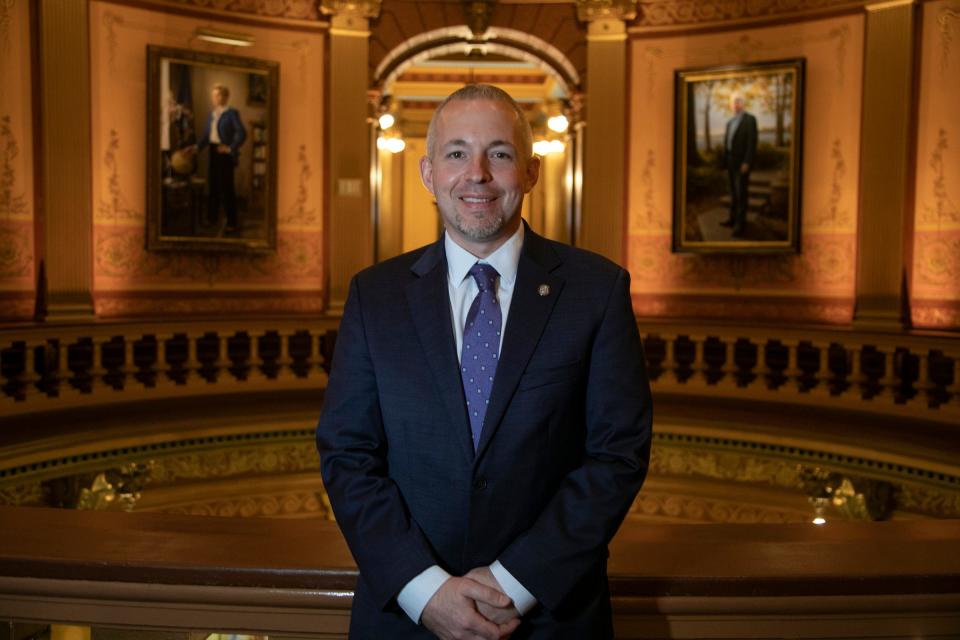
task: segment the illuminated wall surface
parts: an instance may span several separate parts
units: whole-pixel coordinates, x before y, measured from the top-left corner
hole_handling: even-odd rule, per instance
[[[859,212],[864,19],[862,11],[846,15],[763,27],[653,36],[632,32],[628,45],[627,194],[625,251],[638,315],[655,317],[719,317],[844,324],[853,320],[857,259]],[[145,251],[146,167],[146,44],[214,52],[224,50],[193,37],[198,25],[230,29],[232,23],[94,0],[90,6],[92,130],[93,287],[96,312],[101,317],[223,313],[322,312],[324,290],[325,126],[324,118],[325,32],[269,26],[269,21],[242,25],[256,43],[238,54],[280,62],[278,252],[268,256]],[[671,253],[674,111],[674,73],[677,69],[804,57],[807,61],[803,135],[801,253],[777,256],[708,256]],[[960,79],[960,7],[955,0],[922,2],[917,94],[914,218],[907,228],[908,288],[915,327],[960,329]],[[0,218],[0,318],[25,320],[33,314],[42,215],[35,203],[29,2],[10,0],[0,8]],[[459,21],[461,14],[447,8],[429,13],[430,25],[400,20],[411,11],[388,2],[372,28],[370,64],[377,64],[390,49],[421,30]],[[547,5],[540,19],[530,19],[529,30],[554,42],[580,69],[584,69],[585,35],[569,7]],[[497,5],[492,22],[520,28],[533,9]],[[316,19],[312,8],[304,16],[287,16]]]
[[[960,3],[942,1],[923,4],[923,21],[917,141],[914,255],[912,285],[912,321],[918,326],[952,328],[960,327],[960,45]]]
[[[195,313],[319,312],[322,306],[323,260],[323,195],[322,188],[324,35],[243,25],[243,31],[255,37],[254,46],[230,53],[280,62],[278,176],[278,251],[272,255],[207,255],[185,252],[146,252],[145,245],[146,159],[146,44],[223,53],[224,47],[196,40],[193,36],[200,20],[101,2],[92,2],[90,16],[93,157],[94,283],[96,313],[101,316]],[[201,25],[229,29],[231,25],[203,20]],[[207,99],[205,94],[194,98],[199,103]]]
[[[0,94],[0,305],[3,309],[0,316],[20,318],[29,317],[33,314],[35,292],[33,162],[31,105],[31,73],[29,7],[27,1],[0,4],[0,83],[4,87]]]

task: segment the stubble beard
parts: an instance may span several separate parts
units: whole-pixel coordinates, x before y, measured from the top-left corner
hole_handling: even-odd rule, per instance
[[[503,215],[499,214],[473,221],[462,215],[456,214],[453,221],[455,229],[464,236],[475,242],[483,242],[496,237],[503,228],[505,223]]]

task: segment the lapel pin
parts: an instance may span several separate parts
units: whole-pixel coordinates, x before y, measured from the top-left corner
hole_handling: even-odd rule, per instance
[[[538,288],[538,294],[542,297],[549,295],[550,291],[549,285],[545,284],[541,284]]]

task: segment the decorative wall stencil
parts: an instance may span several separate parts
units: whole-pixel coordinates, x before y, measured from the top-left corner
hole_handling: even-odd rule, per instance
[[[646,62],[647,91],[646,96],[648,102],[653,101],[654,97],[655,82],[657,70],[661,66],[663,55],[663,48],[652,46],[645,47],[643,56]]]
[[[9,36],[12,19],[11,14],[17,0],[0,0],[0,49],[5,55],[9,49]]]
[[[662,216],[658,216],[655,209],[654,191],[655,187],[654,182],[654,171],[656,167],[655,155],[653,149],[648,149],[646,159],[641,176],[641,184],[643,188],[643,209],[646,216],[638,220],[637,228],[642,229],[664,229],[668,226],[663,223]]]
[[[953,7],[947,6],[941,8],[936,18],[936,20],[940,35],[941,48],[940,65],[940,74],[945,77],[950,65],[951,49],[953,42],[953,30],[960,25],[960,7]]]
[[[103,13],[103,27],[106,32],[105,42],[107,47],[108,66],[111,71],[115,71],[115,65],[118,42],[116,30],[116,25],[123,25],[124,21],[123,17],[109,10]]]
[[[27,201],[23,192],[17,185],[17,178],[15,160],[20,153],[20,149],[11,127],[11,116],[4,113],[0,118],[0,218],[9,218],[28,215]]]
[[[807,224],[811,229],[824,227],[833,230],[843,228],[852,223],[852,215],[849,209],[842,207],[843,192],[847,176],[846,164],[844,160],[841,140],[838,138],[833,141],[830,156],[833,166],[829,199],[826,205],[823,209],[811,211],[807,218]]]
[[[102,195],[94,218],[99,222],[143,221],[144,217],[143,213],[133,208],[125,197],[120,186],[119,163],[117,158],[120,147],[120,138],[118,132],[112,128],[109,132],[109,141],[106,145],[103,161],[107,183],[107,192],[108,196],[105,200]]]
[[[291,225],[314,225],[320,221],[315,209],[309,208],[309,186],[312,173],[307,157],[306,145],[300,144],[297,160],[299,167],[299,179],[296,197],[287,214],[279,219],[279,223]]]
[[[851,30],[849,24],[844,24],[829,31],[826,37],[836,40],[836,61],[837,83],[838,87],[843,86],[845,75],[845,66],[847,50],[847,43],[851,34]]]
[[[924,234],[918,241],[919,257],[917,274],[921,283],[932,286],[941,287],[947,286],[960,278],[960,236],[940,236],[933,234]]]
[[[960,223],[960,208],[950,195],[947,182],[948,178],[955,178],[956,171],[948,177],[945,157],[948,147],[947,131],[941,126],[938,132],[936,145],[931,153],[929,165],[932,170],[932,181],[930,194],[933,198],[933,202],[924,203],[920,216],[919,222],[924,227],[933,227],[939,230],[945,225],[952,226]]]
[[[0,278],[21,278],[31,275],[33,258],[30,243],[32,236],[28,229],[24,229],[23,224],[12,224],[7,221],[0,220]]]

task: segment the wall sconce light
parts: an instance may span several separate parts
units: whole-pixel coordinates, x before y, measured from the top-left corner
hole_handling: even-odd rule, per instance
[[[386,130],[392,127],[395,123],[395,117],[390,113],[384,113],[379,117],[378,121],[379,125],[382,130]]]
[[[241,33],[225,31],[207,27],[198,27],[195,32],[195,37],[204,41],[234,46],[249,47],[253,46],[255,41],[251,35]]]
[[[565,144],[560,140],[538,140],[533,145],[533,151],[536,155],[543,156],[556,153],[563,153],[565,149]]]
[[[569,120],[563,115],[561,114],[548,119],[547,124],[549,129],[558,133],[563,133],[569,128]]]
[[[385,150],[395,154],[403,151],[405,147],[405,143],[402,138],[394,137],[388,138],[380,135],[377,139],[377,148],[381,150]]]

